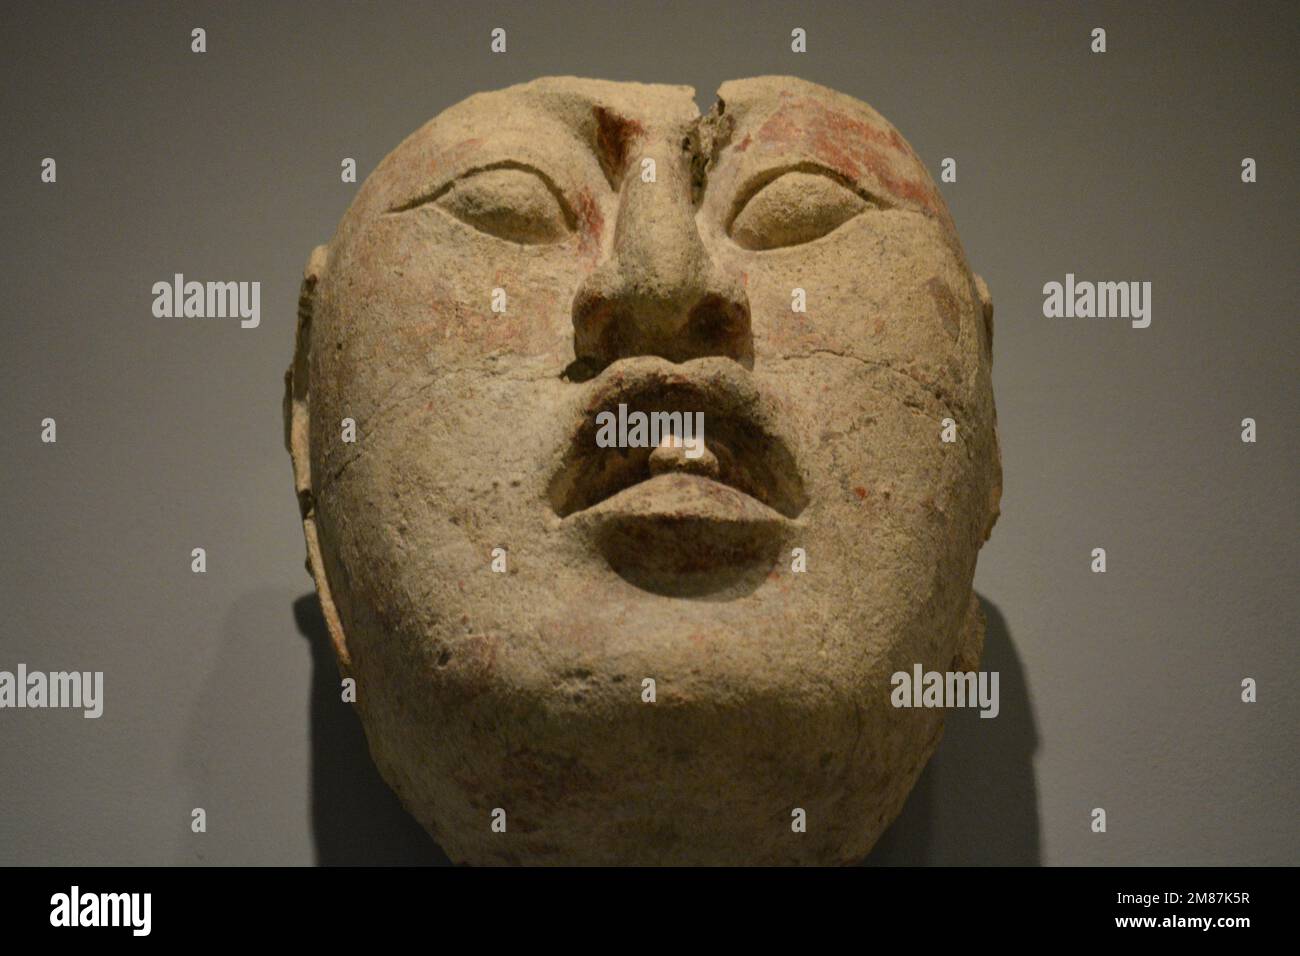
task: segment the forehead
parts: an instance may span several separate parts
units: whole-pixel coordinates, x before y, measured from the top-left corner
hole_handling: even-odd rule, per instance
[[[950,223],[945,205],[924,165],[897,130],[865,102],[794,77],[761,77],[724,83],[711,113],[701,118],[691,87],[555,77],[472,96],[452,106],[412,134],[389,155],[365,184],[354,212],[376,214],[428,189],[433,181],[483,165],[507,160],[538,165],[563,185],[575,186],[599,176],[615,186],[636,151],[680,143],[684,151],[704,148],[720,187],[734,188],[748,178],[781,167],[822,166],[884,199]]]
[[[374,213],[393,206],[399,197],[420,192],[432,181],[477,166],[508,160],[539,166],[563,185],[615,176],[638,141],[680,136],[699,120],[691,87],[627,83],[561,77],[541,79],[505,89],[474,95],[450,107],[409,136],[381,162],[358,197],[356,213]]]

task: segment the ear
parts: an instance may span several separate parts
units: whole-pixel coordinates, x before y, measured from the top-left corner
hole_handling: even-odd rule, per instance
[[[1000,441],[996,417],[996,408],[993,412],[992,441],[992,474],[989,493],[988,514],[983,540],[988,541],[991,536],[992,530],[1000,515],[1000,502],[1002,494],[1003,480],[1003,473],[1000,446]]]
[[[283,403],[285,442],[293,463],[294,482],[305,536],[307,553],[306,566],[314,581],[337,660],[344,677],[350,674],[351,662],[341,624],[331,593],[320,549],[316,524],[310,448],[310,367],[312,328],[317,283],[325,271],[328,251],[326,246],[317,246],[310,255],[301,284],[293,361],[285,373],[285,391]]]
[[[990,291],[984,279],[977,273],[974,277],[976,290],[982,310],[987,351],[991,363],[992,357],[993,333],[993,303]]]
[[[991,409],[992,417],[992,442],[993,470],[990,487],[988,517],[984,532],[984,540],[987,541],[1000,514],[1000,502],[1002,491],[1002,466],[996,410],[995,404]],[[987,356],[991,368],[993,337],[993,304],[990,291],[984,279],[976,273],[973,279],[982,310]]]
[[[979,599],[972,588],[966,614],[958,640],[956,651],[950,669],[956,672],[978,671],[984,645],[986,621]]]

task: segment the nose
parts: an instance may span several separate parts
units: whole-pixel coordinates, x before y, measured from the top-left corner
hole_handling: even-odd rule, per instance
[[[704,246],[696,223],[688,156],[664,143],[640,154],[655,160],[655,182],[643,181],[643,162],[633,163],[621,189],[612,252],[580,285],[573,302],[576,363],[596,371],[621,358],[651,354],[676,362],[707,356],[728,356],[752,368],[753,352],[749,302],[737,278],[723,275]]]

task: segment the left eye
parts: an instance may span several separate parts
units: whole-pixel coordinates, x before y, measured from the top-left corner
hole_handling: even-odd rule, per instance
[[[473,173],[455,182],[434,201],[437,206],[474,228],[493,236],[521,244],[546,244],[560,241],[572,231],[575,218],[553,189],[536,173],[522,168],[496,168]]]
[[[792,170],[781,175],[751,196],[733,219],[729,231],[733,240],[744,249],[761,250],[802,244],[824,236],[872,205],[851,189],[824,174]]]

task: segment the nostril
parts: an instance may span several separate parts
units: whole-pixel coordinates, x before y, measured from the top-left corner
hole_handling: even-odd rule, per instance
[[[603,361],[592,356],[579,356],[562,370],[560,374],[561,379],[569,382],[580,383],[588,381],[594,378],[608,365],[608,361]]]
[[[723,354],[736,358],[741,358],[750,352],[750,330],[747,311],[744,305],[716,294],[711,294],[704,297],[691,311],[688,318],[688,338],[707,354]]]
[[[590,279],[576,292],[572,310],[574,333],[574,360],[560,375],[570,382],[585,382],[619,359],[642,355],[655,355],[677,363],[711,355],[729,357],[752,369],[753,345],[748,303],[742,290],[734,290],[692,270],[685,281],[665,282],[648,290],[646,284],[616,272]]]
[[[620,338],[626,335],[625,323],[618,320],[619,310],[608,297],[594,292],[581,292],[575,302],[573,313],[575,360],[565,371],[565,377],[580,381],[595,375],[607,364],[619,357]]]

